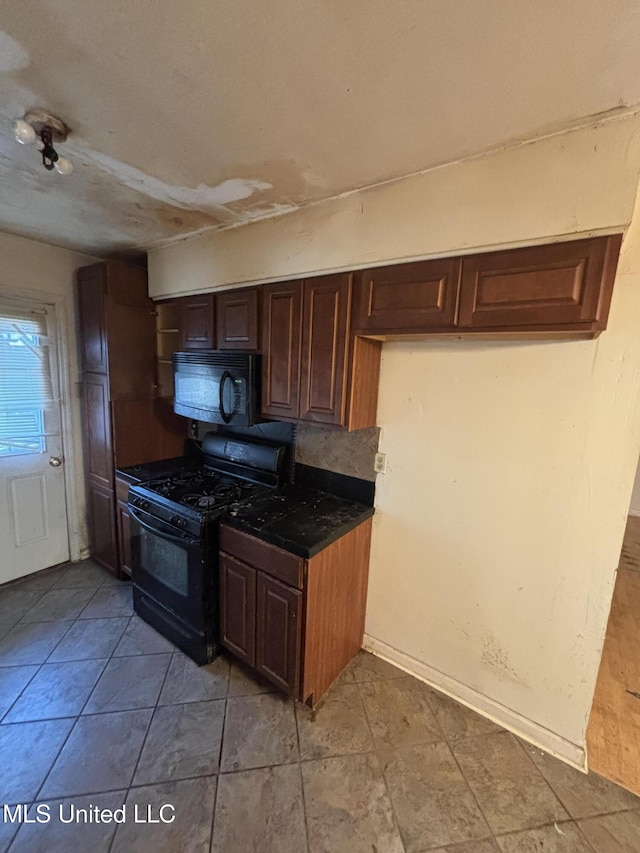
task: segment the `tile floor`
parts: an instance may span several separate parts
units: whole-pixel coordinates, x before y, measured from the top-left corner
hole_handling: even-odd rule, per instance
[[[0,822],[0,851],[35,853],[121,851],[244,853],[526,853],[637,853],[640,849],[640,800],[596,775],[584,776],[371,655],[362,652],[341,676],[315,714],[276,693],[225,657],[200,669],[132,614],[130,587],[113,580],[90,562],[57,569],[0,590],[0,804],[49,804],[52,818],[49,824]],[[58,808],[68,820],[70,808],[120,809],[126,803],[127,823],[60,823]],[[174,823],[135,823],[132,816],[156,815],[163,804],[175,806]]]

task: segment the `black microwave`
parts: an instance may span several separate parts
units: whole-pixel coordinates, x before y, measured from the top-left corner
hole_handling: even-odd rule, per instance
[[[249,426],[260,421],[260,356],[255,354],[212,350],[173,353],[174,389],[174,412],[186,417],[211,423],[241,426]]]

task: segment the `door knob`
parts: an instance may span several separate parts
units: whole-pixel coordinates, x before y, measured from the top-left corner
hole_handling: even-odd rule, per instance
[[[50,466],[55,467],[60,467],[62,464],[62,460],[58,457],[50,457],[49,462]]]

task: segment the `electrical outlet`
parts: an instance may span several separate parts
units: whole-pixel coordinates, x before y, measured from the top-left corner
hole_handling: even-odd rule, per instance
[[[380,452],[375,453],[374,468],[375,473],[386,473],[387,465],[386,453]]]

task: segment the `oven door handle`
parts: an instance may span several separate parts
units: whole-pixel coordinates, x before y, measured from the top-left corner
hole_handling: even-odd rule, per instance
[[[129,505],[129,514],[138,524],[149,532],[171,542],[181,546],[192,547],[199,545],[199,541],[192,538],[177,535],[173,535],[157,529],[156,527],[143,520],[140,516],[138,512]]]

